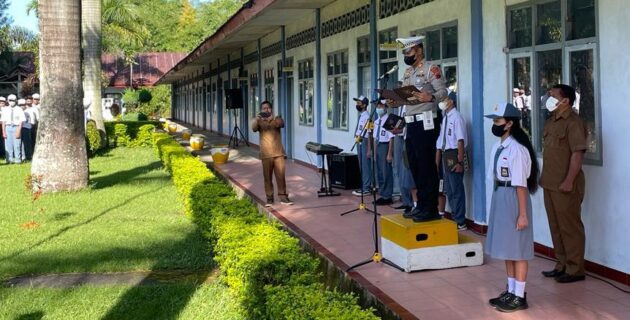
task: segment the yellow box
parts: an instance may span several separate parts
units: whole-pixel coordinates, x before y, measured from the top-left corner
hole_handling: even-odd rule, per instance
[[[430,221],[426,222],[416,223],[411,219],[406,219],[400,214],[394,215],[385,215],[381,216],[381,233],[383,237],[405,249],[413,249],[458,244],[458,233],[456,223],[450,220],[444,219]]]

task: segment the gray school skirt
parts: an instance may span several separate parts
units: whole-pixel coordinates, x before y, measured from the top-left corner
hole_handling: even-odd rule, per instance
[[[527,198],[527,212],[528,226],[524,229],[520,231],[516,230],[516,226],[518,214],[518,198],[516,188],[512,187],[498,187],[494,192],[492,196],[488,228],[484,251],[487,254],[496,259],[507,260],[528,260],[533,259],[534,254],[532,208],[531,199],[528,193]]]

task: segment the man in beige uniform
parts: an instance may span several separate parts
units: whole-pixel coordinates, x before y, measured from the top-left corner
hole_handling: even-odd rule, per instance
[[[260,156],[263,166],[263,172],[265,191],[267,200],[266,205],[268,208],[274,204],[273,181],[272,177],[275,173],[276,182],[278,186],[278,196],[282,204],[293,205],[287,194],[285,178],[285,155],[282,143],[280,129],[284,127],[284,120],[279,116],[273,116],[271,103],[268,101],[262,101],[261,106],[262,111],[252,122],[252,130],[255,132],[260,132]]]

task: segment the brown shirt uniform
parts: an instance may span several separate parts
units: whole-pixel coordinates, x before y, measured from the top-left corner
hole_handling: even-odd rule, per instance
[[[560,184],[564,181],[568,172],[572,153],[579,151],[583,151],[587,149],[586,136],[586,130],[583,122],[579,116],[570,108],[561,113],[552,115],[546,122],[544,127],[543,152],[543,168],[540,182],[540,186],[549,190],[558,192]],[[583,171],[581,169],[574,182],[573,190],[583,195],[585,186],[585,180]]]
[[[284,122],[279,115],[270,120],[265,120],[256,118],[252,122],[252,130],[255,132],[260,131],[260,159],[272,158],[286,155],[285,154],[282,144],[280,129],[284,127]]]

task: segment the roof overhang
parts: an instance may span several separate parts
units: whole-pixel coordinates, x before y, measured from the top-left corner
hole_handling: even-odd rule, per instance
[[[204,41],[196,48],[163,76],[158,80],[157,84],[169,84],[177,82],[196,72],[200,71],[211,64],[215,64],[219,58],[224,61],[228,54],[239,57],[242,48],[275,31],[282,26],[299,21],[313,14],[313,9],[322,8],[336,0],[258,0],[254,1],[250,0],[213,34]]]

